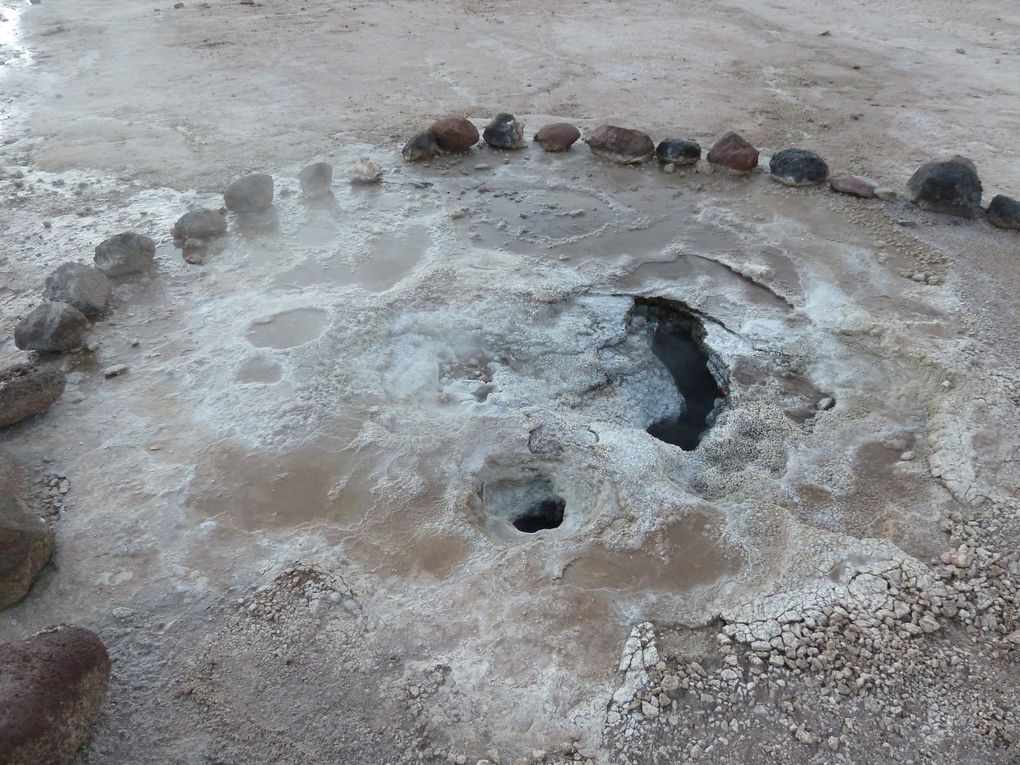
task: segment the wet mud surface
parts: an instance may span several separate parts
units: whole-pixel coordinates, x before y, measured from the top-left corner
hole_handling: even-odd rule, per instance
[[[118,657],[110,710],[81,762],[432,762],[466,751],[474,763],[495,745],[508,762],[577,735],[597,762],[625,762],[605,721],[616,690],[621,649],[637,623],[668,624],[685,652],[732,610],[781,594],[848,584],[876,560],[937,560],[949,544],[944,522],[980,496],[1015,501],[1015,369],[982,370],[984,348],[1008,341],[1007,321],[972,314],[975,266],[958,253],[998,253],[1003,239],[985,226],[931,233],[928,219],[899,202],[861,201],[693,168],[668,174],[655,164],[626,169],[598,161],[581,145],[562,155],[484,149],[417,167],[400,161],[396,136],[370,141],[360,132],[309,151],[258,144],[248,159],[277,178],[277,200],[270,216],[229,218],[229,231],[199,266],[185,263],[168,234],[175,219],[191,206],[219,206],[220,179],[195,166],[191,147],[168,139],[165,168],[139,167],[126,178],[85,125],[77,157],[70,150],[73,128],[55,117],[49,139],[32,144],[21,124],[42,118],[23,110],[0,117],[0,136],[9,135],[0,182],[9,246],[0,258],[0,362],[20,358],[8,336],[59,259],[87,260],[99,239],[129,227],[157,239],[157,274],[118,281],[112,317],[89,330],[99,349],[42,361],[70,371],[68,390],[48,414],[3,432],[4,448],[25,465],[57,465],[73,486],[56,525],[58,557],[30,600],[3,615],[1,638],[61,620],[97,627]],[[338,168],[331,197],[302,198],[296,174],[318,152]],[[40,66],[11,30],[25,8],[9,5],[0,26],[5,67]],[[363,155],[385,168],[381,185],[348,186],[343,170]],[[775,152],[792,127],[763,126],[763,152]],[[210,60],[233,54],[211,30],[199,47]],[[161,140],[161,126],[129,141],[133,153]],[[100,370],[122,362],[130,372],[107,380]],[[571,119],[588,128],[587,109],[569,108]],[[207,135],[186,120],[175,135]],[[520,111],[531,127],[546,118]],[[78,110],[77,94],[59,109]]]

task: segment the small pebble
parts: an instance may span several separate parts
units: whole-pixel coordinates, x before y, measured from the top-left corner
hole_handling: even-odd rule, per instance
[[[129,367],[124,364],[119,364],[108,367],[103,370],[103,373],[106,378],[110,378],[123,375],[128,371]]]

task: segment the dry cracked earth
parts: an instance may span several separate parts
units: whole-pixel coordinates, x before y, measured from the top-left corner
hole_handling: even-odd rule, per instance
[[[557,118],[588,128],[607,121],[703,143],[736,128],[770,155],[792,144],[820,152],[837,171],[862,172],[899,191],[918,163],[953,152],[972,158],[990,195],[1020,196],[1017,146],[1020,12],[1003,3],[814,2],[442,2],[113,2],[106,0],[0,2],[0,364],[23,361],[12,327],[37,304],[45,276],[65,260],[89,262],[99,241],[129,229],[157,240],[157,274],[118,281],[113,312],[89,330],[90,349],[40,361],[69,373],[65,395],[44,414],[0,432],[0,446],[34,481],[35,506],[56,531],[56,554],[26,601],[0,614],[0,640],[19,638],[52,623],[75,622],[98,632],[114,658],[110,697],[79,764],[487,763],[1009,763],[1019,761],[1020,509],[1019,234],[921,210],[901,200],[863,200],[717,172],[608,165],[578,143],[567,155],[487,150],[410,166],[399,157],[402,141],[442,113],[466,113],[479,125],[506,109],[534,128]],[[255,220],[231,216],[229,234],[203,264],[185,263],[169,236],[174,221],[192,206],[218,207],[230,178],[253,170],[275,175],[274,211]],[[296,174],[315,159],[338,168],[331,198],[304,199]],[[348,185],[343,171],[364,156],[385,170],[378,186]]]

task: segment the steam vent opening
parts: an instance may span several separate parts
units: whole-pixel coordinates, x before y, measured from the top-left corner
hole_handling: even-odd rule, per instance
[[[564,517],[565,501],[556,497],[543,500],[527,509],[523,514],[513,520],[514,527],[525,533],[535,533],[542,530],[560,527]]]
[[[666,367],[684,401],[684,405],[678,416],[657,420],[646,429],[648,433],[658,439],[687,451],[694,450],[714,423],[719,410],[725,402],[726,392],[711,370],[713,365],[721,372],[722,364],[705,343],[706,333],[703,324],[696,314],[681,302],[650,298],[636,298],[632,317],[643,317],[647,323],[653,353]]]
[[[559,528],[565,519],[567,501],[557,493],[548,477],[536,472],[515,478],[490,481],[483,484],[481,492],[485,515],[524,534],[533,534],[543,531]]]

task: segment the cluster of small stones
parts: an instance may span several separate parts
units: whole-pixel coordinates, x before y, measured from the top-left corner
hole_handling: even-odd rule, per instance
[[[45,354],[98,350],[98,344],[86,342],[86,333],[92,321],[105,317],[111,307],[114,284],[113,280],[148,273],[155,268],[155,243],[149,238],[131,231],[110,237],[95,247],[94,266],[69,261],[59,266],[46,280],[43,303],[18,322],[15,328],[15,345],[22,350]],[[226,209],[238,215],[258,215],[272,208],[274,189],[272,176],[257,174],[237,179],[224,191],[224,210],[193,210],[180,217],[172,232],[190,263],[203,255],[209,242],[227,233]],[[13,425],[46,410],[63,394],[68,378],[62,370],[30,364],[21,364],[0,370],[0,428]],[[51,518],[60,514],[71,483],[65,475],[46,473],[37,479],[32,492],[36,501],[35,522],[53,538],[39,517]],[[0,707],[7,702],[5,693],[39,695],[40,710],[55,726],[64,725],[65,711],[43,709],[51,692],[45,688],[24,688],[21,684],[34,682],[34,674],[8,677],[4,668],[0,666]],[[322,162],[303,170],[300,180],[309,198],[329,194],[333,168]],[[303,577],[309,591],[310,607],[316,609],[323,603],[348,603],[340,588],[315,590],[315,578],[294,571],[292,576]],[[73,756],[84,740],[81,730],[72,735],[56,728],[45,734],[61,745],[60,763]],[[351,167],[349,176],[351,183],[376,183],[382,176],[381,168],[364,158]],[[0,518],[0,549],[24,532],[25,520]],[[275,622],[279,614],[266,598],[258,598],[245,614]],[[18,587],[16,600],[24,596],[45,560],[41,561],[21,587],[24,572],[19,568],[7,572]],[[128,371],[127,364],[114,364],[103,370],[105,378],[119,377]],[[105,678],[101,695],[92,694],[90,704],[105,696]],[[0,650],[15,650],[13,643],[0,645]],[[76,634],[92,634],[77,627],[69,627]],[[26,640],[47,640],[47,632]],[[95,711],[89,710],[90,721]]]
[[[595,759],[582,751],[576,741],[567,741],[553,750],[533,750],[530,757],[503,758],[497,749],[489,749],[483,759],[472,759],[464,754],[442,754],[426,748],[421,754],[424,758],[453,765],[578,765],[595,765]]]
[[[271,223],[271,212],[276,194],[274,177],[266,173],[253,173],[233,179],[223,192],[224,206],[217,209],[194,208],[179,218],[170,231],[175,245],[181,250],[183,259],[190,264],[201,265],[219,241],[228,233],[227,213],[233,213],[248,224]],[[315,162],[303,168],[298,175],[303,195],[310,200],[331,198],[334,169],[328,162]],[[381,182],[383,169],[367,158],[361,158],[348,167],[348,180],[355,185],[366,185]]]
[[[38,506],[42,508],[45,517],[53,517],[58,515],[63,508],[66,495],[70,492],[71,486],[69,478],[59,473],[46,473],[38,477],[35,482],[35,494]]]
[[[14,332],[15,344],[19,349],[44,354],[61,353],[94,348],[86,343],[86,333],[92,322],[105,316],[111,307],[113,288],[113,279],[145,273],[154,266],[155,242],[134,232],[126,232],[109,238],[95,247],[94,266],[69,261],[61,265],[46,279],[43,297],[45,301],[17,323]],[[21,365],[0,371],[0,427],[13,424],[45,410],[63,393],[66,379],[62,371],[28,365]]]
[[[861,568],[849,583],[811,592],[779,595],[724,615],[715,637],[718,654],[710,661],[660,656],[652,623],[635,626],[621,659],[622,683],[609,705],[605,733],[608,739],[622,741],[620,751],[627,756],[629,738],[635,740],[634,762],[644,762],[646,739],[636,735],[642,726],[657,725],[688,732],[686,737],[671,734],[681,750],[662,753],[697,762],[755,723],[739,722],[739,709],[752,707],[761,714],[772,715],[760,702],[767,697],[782,712],[778,722],[798,744],[839,751],[853,740],[855,719],[843,716],[853,698],[889,733],[899,735],[937,724],[933,709],[921,720],[902,705],[916,682],[936,685],[945,674],[971,657],[965,650],[927,638],[943,631],[949,622],[960,626],[975,640],[985,640],[1010,653],[1020,649],[1018,576],[1020,569],[979,544],[981,524],[957,514],[942,523],[954,546],[929,568],[912,559]],[[1003,711],[992,698],[958,698],[981,732],[1007,744],[1012,743]],[[836,729],[812,729],[802,720],[810,710],[797,697],[796,687],[811,687],[829,719],[842,721]],[[777,702],[788,687],[792,698]]]
[[[290,641],[296,638],[299,633],[297,614],[318,616],[333,608],[341,608],[352,614],[358,614],[361,608],[353,591],[341,577],[308,564],[297,563],[282,572],[272,583],[260,586],[250,597],[239,599],[240,622],[246,624],[257,624],[268,630],[272,638],[272,654],[278,657],[286,657],[290,650]]]
[[[906,184],[910,200],[925,210],[965,217],[976,217],[981,205],[982,186],[973,163],[966,158],[955,156],[949,159],[924,163]],[[620,164],[638,165],[657,158],[664,171],[672,173],[679,167],[700,164],[702,147],[692,139],[666,138],[656,145],[649,135],[639,130],[604,123],[589,132],[583,139],[595,156]],[[832,175],[826,161],[814,152],[799,148],[785,148],[773,155],[769,163],[770,178],[779,183],[795,187],[828,185],[832,191],[862,198],[896,200],[896,192],[880,188],[872,179],[858,175]],[[429,161],[445,154],[465,154],[480,142],[479,132],[470,120],[461,116],[446,116],[438,119],[427,129],[414,134],[403,147],[402,155],[409,162]],[[738,175],[746,175],[758,169],[760,153],[758,148],[736,132],[728,132],[716,141],[706,156],[708,165]],[[510,113],[499,113],[483,130],[480,140],[494,150],[509,151],[524,149],[524,126]],[[533,141],[547,152],[566,152],[583,134],[569,122],[544,125],[533,137]],[[998,228],[1020,230],[1020,202],[997,194],[986,209],[988,221]]]

